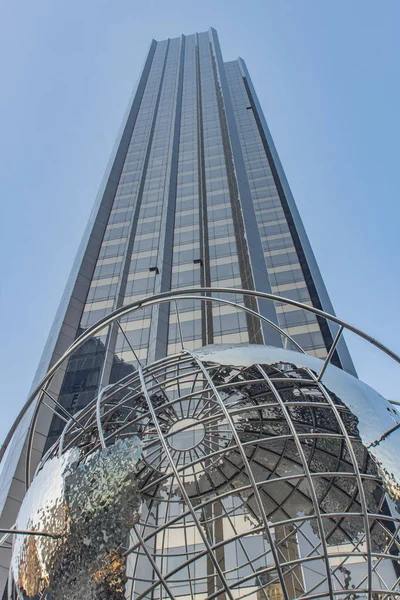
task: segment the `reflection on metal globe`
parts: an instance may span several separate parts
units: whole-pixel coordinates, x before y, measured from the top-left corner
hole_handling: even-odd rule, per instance
[[[184,351],[137,370],[109,388],[71,421],[51,451],[45,456],[26,497],[17,523],[18,528],[49,532],[53,537],[19,536],[14,546],[13,570],[15,585],[29,597],[46,592],[55,600],[67,598],[198,599],[264,599],[364,598],[370,600],[399,597],[399,549],[400,415],[380,394],[345,372],[329,364],[321,380],[317,379],[324,362],[300,352],[258,345],[209,346],[195,352]]]
[[[139,499],[135,471],[141,451],[141,445],[137,437],[129,440],[117,440],[114,445],[102,451],[96,451],[84,458],[77,446],[61,456],[54,456],[46,462],[35,478],[23,502],[16,525],[18,529],[48,532],[48,536],[34,536],[18,537],[14,544],[12,566],[16,583],[28,597],[34,597],[47,589],[55,598],[72,600],[84,598],[90,600],[104,596],[113,600],[123,599],[126,580],[125,571],[125,561],[120,551],[120,540],[127,536],[138,518]]]
[[[180,451],[187,451],[196,447],[202,442],[205,436],[205,427],[201,422],[195,419],[183,418],[175,422],[168,431],[168,442],[172,449]]]

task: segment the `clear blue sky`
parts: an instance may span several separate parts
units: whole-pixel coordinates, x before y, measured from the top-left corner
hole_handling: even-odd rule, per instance
[[[1,325],[2,338],[0,440],[4,436],[26,397],[120,124],[152,38],[163,39],[217,27],[226,61],[241,56],[246,60],[337,314],[374,335],[400,354],[399,293],[399,197],[400,81],[400,0],[175,0],[39,0],[0,0],[1,137],[0,158],[2,288]],[[400,399],[398,384],[400,368],[376,355],[366,343],[347,337],[360,377],[391,398]]]

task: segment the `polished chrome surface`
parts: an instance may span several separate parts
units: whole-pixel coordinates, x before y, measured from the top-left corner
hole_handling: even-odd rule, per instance
[[[323,371],[323,382],[325,387],[343,401],[351,412],[357,419],[357,429],[362,442],[374,458],[382,473],[387,490],[396,502],[400,499],[400,462],[396,453],[400,451],[400,412],[376,391],[366,384],[329,363]],[[299,368],[311,369],[317,376],[321,369],[321,361],[312,356],[278,348],[263,346],[224,346],[209,346],[197,353],[202,360],[215,360],[221,364],[227,364],[248,365],[267,362],[273,364],[280,360],[284,362],[291,362]]]
[[[340,328],[325,362],[299,350],[282,331],[283,344],[296,350],[258,345],[218,345],[194,351],[182,347],[182,351],[149,365],[139,364],[122,380],[103,389],[87,407],[70,417],[58,442],[45,454],[34,476],[15,526],[20,533],[14,536],[11,599],[40,593],[42,599],[108,598],[112,600],[245,598],[277,600],[328,598],[377,600],[399,597],[399,480],[400,412],[376,391],[330,363],[343,329],[357,330],[334,317]],[[40,386],[42,401],[52,374]],[[220,298],[193,296],[207,302],[223,302]],[[152,299],[142,301],[142,307],[166,300]],[[171,296],[170,300],[177,304],[188,295]],[[121,317],[120,313],[108,316],[108,325]]]

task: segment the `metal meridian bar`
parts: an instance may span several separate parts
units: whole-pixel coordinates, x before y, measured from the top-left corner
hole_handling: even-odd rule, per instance
[[[141,363],[135,351],[131,345],[127,337],[125,332],[122,327],[119,320],[117,320],[117,324],[124,338],[132,352],[136,360],[140,365]]]
[[[61,419],[64,423],[68,423],[68,419],[64,415],[57,412],[55,408],[49,405],[46,401],[42,400],[42,405],[46,406],[54,415]]]
[[[183,340],[182,329],[179,314],[178,308],[178,304],[176,300],[174,301],[177,320],[181,345],[182,350],[184,349],[184,345]]]
[[[345,326],[341,325],[330,348],[327,356],[319,374],[317,378],[318,383],[321,380],[326,369],[331,360],[338,342]]]
[[[349,453],[358,485],[358,491],[362,508],[362,517],[364,521],[365,534],[367,550],[368,588],[367,593],[368,600],[372,600],[372,548],[369,525],[368,518],[368,506],[365,495],[362,479],[358,465],[357,458],[352,443],[350,439],[345,425],[337,408],[330,395],[323,384],[316,378],[311,369],[306,369],[311,377],[316,381],[321,392],[327,401],[333,412],[340,428],[346,440],[347,449]]]
[[[201,538],[219,576],[221,584],[222,584],[229,599],[234,600],[233,596],[226,581],[225,577],[215,556],[199,521],[193,506],[182,481],[179,473],[170,453],[168,446],[165,440],[156,414],[150,397],[147,390],[146,384],[141,366],[139,365],[138,370],[143,392],[162,445],[180,489],[182,495],[193,519],[196,525]]]
[[[311,480],[310,471],[303,448],[299,440],[289,412],[278,391],[264,369],[259,365],[257,365],[257,369],[261,373],[273,395],[279,404],[294,441],[301,460],[305,475],[310,489],[310,493],[320,534],[320,541],[322,545],[324,553],[324,560],[327,577],[327,582],[329,594],[331,597],[333,589],[332,577],[329,564],[327,539],[326,541],[323,524],[314,485]]]
[[[161,584],[165,589],[167,593],[171,600],[175,600],[175,597],[162,574],[155,561],[151,555],[143,539],[138,530],[138,529],[134,524],[133,529],[137,537],[142,548],[159,579],[160,580],[159,584]]]
[[[102,430],[101,415],[101,403],[104,395],[108,390],[114,386],[114,383],[104,387],[100,392],[97,397],[96,408],[96,420],[99,437],[101,446],[103,449],[106,448],[103,429]]]

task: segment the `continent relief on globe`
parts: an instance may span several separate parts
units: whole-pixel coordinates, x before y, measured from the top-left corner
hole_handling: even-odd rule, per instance
[[[34,479],[24,500],[16,525],[17,529],[45,532],[53,536],[17,536],[14,543],[12,568],[17,585],[31,598],[46,590],[58,599],[80,600],[84,598],[90,600],[104,599],[113,600],[123,600],[126,581],[125,559],[121,550],[121,544],[137,521],[139,516],[140,499],[137,489],[136,470],[141,454],[141,442],[135,437],[128,440],[119,440],[109,448],[99,450],[84,458],[78,449],[70,450],[60,457],[55,457],[47,461]]]

